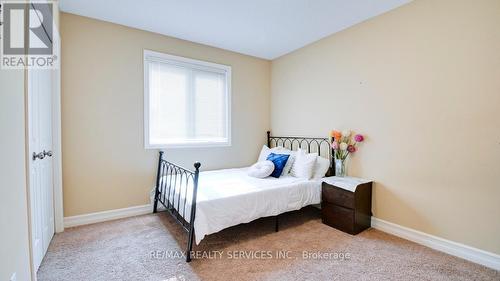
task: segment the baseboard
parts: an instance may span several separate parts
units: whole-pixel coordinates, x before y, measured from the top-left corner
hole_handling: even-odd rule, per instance
[[[152,213],[152,205],[148,204],[144,205],[130,207],[126,208],[112,210],[80,215],[68,217],[64,217],[64,228],[101,222],[123,218]]]
[[[372,216],[371,225],[372,227],[381,231],[409,240],[436,250],[474,262],[496,270],[500,270],[500,255],[495,254],[459,243],[448,240],[399,225],[373,217]]]

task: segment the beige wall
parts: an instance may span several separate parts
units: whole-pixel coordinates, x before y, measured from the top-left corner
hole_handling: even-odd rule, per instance
[[[0,70],[0,146],[2,150],[0,165],[0,262],[0,280],[9,280],[13,273],[17,272],[17,280],[30,280],[29,240],[28,231],[25,155],[25,126],[24,103],[24,70]]]
[[[62,92],[64,200],[65,216],[70,216],[149,203],[148,194],[153,185],[157,151],[143,149],[143,93],[142,50],[147,49],[230,65],[233,69],[233,146],[229,148],[191,149],[169,149],[166,156],[189,167],[195,160],[201,161],[205,169],[210,169],[248,165],[254,161],[270,121],[275,134],[327,135],[329,130],[350,128],[369,136],[360,151],[351,160],[349,174],[375,179],[374,214],[379,218],[492,252],[500,253],[500,225],[499,184],[496,176],[500,171],[500,116],[497,112],[500,104],[500,16],[500,2],[493,0],[470,1],[466,0],[417,1],[341,32],[273,61],[271,69],[267,61],[156,34],[68,14],[62,14]],[[269,98],[272,110],[269,114]]]
[[[367,139],[350,163],[349,174],[376,180],[373,211],[376,217],[438,236],[500,254],[500,184],[499,180],[500,166],[500,1],[494,0],[471,1],[467,0],[419,0],[322,40],[272,62],[272,86],[271,125],[274,133],[327,136],[329,130],[350,128],[365,134]]]
[[[201,161],[203,169],[210,169],[248,165],[255,161],[261,144],[265,143],[265,134],[269,126],[270,62],[223,50],[113,24],[69,14],[61,13],[62,55],[62,119],[64,216],[70,216],[149,203],[149,192],[153,188],[157,158],[157,150],[144,150],[143,137],[143,48],[232,66],[232,146],[227,148],[193,149],[166,149],[166,157],[191,168],[194,161]]]

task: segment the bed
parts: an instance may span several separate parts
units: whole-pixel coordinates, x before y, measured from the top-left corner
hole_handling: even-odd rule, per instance
[[[193,243],[199,244],[205,236],[235,225],[249,222],[262,217],[276,217],[275,231],[279,230],[279,214],[300,209],[306,206],[320,203],[322,179],[304,179],[286,175],[276,178],[269,177],[263,179],[247,176],[247,168],[228,169],[200,172],[201,163],[194,163],[194,170],[187,169],[168,161],[164,157],[164,152],[160,150],[155,191],[154,212],[158,212],[159,202],[176,219],[188,234],[188,239],[186,249],[186,262],[191,261],[191,254]],[[271,136],[267,131],[267,144],[270,148],[279,146],[296,151],[299,147],[310,152],[316,152],[321,156],[330,160],[330,168],[327,174],[331,174],[332,167],[330,142],[328,138],[292,137]]]

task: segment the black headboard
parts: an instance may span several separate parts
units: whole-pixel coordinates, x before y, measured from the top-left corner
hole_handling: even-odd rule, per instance
[[[317,152],[319,156],[326,158],[330,161],[330,168],[327,174],[329,176],[334,175],[333,152],[329,138],[306,137],[284,136],[271,136],[271,132],[267,130],[267,144],[269,148],[280,146],[295,151],[300,148],[305,150],[309,153]]]

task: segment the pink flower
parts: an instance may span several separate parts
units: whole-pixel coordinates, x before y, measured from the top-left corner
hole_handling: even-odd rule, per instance
[[[335,150],[337,150],[339,147],[338,142],[334,141],[331,145],[331,147]]]
[[[357,134],[356,136],[355,134],[354,140],[357,142],[361,142],[365,139],[364,138],[361,134]]]
[[[350,153],[354,153],[356,150],[355,146],[354,145],[350,145],[347,147],[347,151]]]

